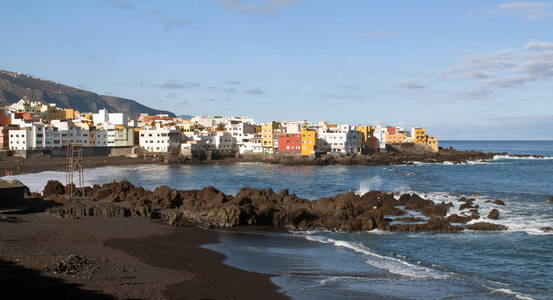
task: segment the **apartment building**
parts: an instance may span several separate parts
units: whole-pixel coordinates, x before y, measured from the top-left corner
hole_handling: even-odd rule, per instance
[[[170,128],[157,128],[143,129],[139,130],[139,145],[145,149],[151,152],[172,153],[176,153],[180,152],[180,130],[174,127]],[[109,137],[109,131],[108,134]]]

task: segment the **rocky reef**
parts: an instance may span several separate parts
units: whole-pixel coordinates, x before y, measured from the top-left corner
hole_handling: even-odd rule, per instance
[[[355,231],[368,231],[376,229],[391,231],[418,231],[455,232],[467,229],[474,230],[506,230],[505,226],[486,222],[466,223],[480,218],[477,205],[473,204],[474,199],[461,198],[462,204],[458,214],[447,214],[454,204],[445,202],[437,203],[423,198],[416,194],[404,194],[396,198],[393,193],[374,191],[359,195],[352,192],[311,200],[300,198],[286,190],[276,193],[270,189],[255,189],[244,187],[235,195],[227,195],[211,186],[198,190],[176,190],[166,186],[160,186],[151,191],[124,181],[86,187],[74,197],[65,197],[65,188],[59,181],[49,181],[43,191],[43,197],[58,204],[47,209],[49,213],[57,216],[80,218],[90,216],[117,217],[141,216],[160,220],[170,225],[194,224],[208,228],[230,228],[246,226],[265,226],[280,229],[304,230],[318,228],[348,232]],[[420,217],[407,216],[409,211],[419,213]]]

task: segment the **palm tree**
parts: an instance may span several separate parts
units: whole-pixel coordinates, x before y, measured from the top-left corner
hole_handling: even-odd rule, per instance
[[[225,124],[221,122],[222,123],[218,123],[216,129],[218,131],[225,131],[226,129]]]

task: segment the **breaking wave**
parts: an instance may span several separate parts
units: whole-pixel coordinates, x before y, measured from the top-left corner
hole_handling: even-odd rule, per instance
[[[364,262],[379,269],[385,270],[391,273],[398,275],[415,278],[441,279],[445,279],[449,277],[447,274],[422,266],[415,265],[402,260],[377,254],[373,252],[362,244],[329,238],[321,236],[311,235],[306,235],[305,238],[311,241],[327,244],[331,244],[337,247],[344,248],[360,254]]]

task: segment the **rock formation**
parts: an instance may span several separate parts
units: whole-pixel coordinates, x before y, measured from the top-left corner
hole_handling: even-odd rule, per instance
[[[396,199],[393,193],[373,191],[360,195],[350,192],[329,197],[323,197],[313,201],[298,197],[286,190],[276,193],[271,189],[255,189],[244,187],[235,195],[227,195],[211,186],[198,190],[176,190],[166,186],[160,186],[151,191],[133,185],[127,181],[116,182],[84,188],[84,197],[69,199],[63,195],[65,189],[61,183],[50,180],[44,190],[44,197],[62,204],[48,209],[51,214],[66,217],[80,217],[95,216],[114,217],[141,216],[160,220],[171,225],[179,225],[191,223],[210,228],[226,228],[242,226],[268,226],[276,228],[300,229],[323,228],[342,231],[366,231],[373,230],[457,232],[467,228],[475,230],[500,230],[504,228],[490,223],[477,223],[470,225],[452,225],[451,223],[465,223],[479,218],[478,205],[473,204],[474,199],[464,199],[463,209],[469,209],[470,214],[463,212],[447,216],[452,203],[435,203],[416,194],[403,194]],[[406,216],[409,211],[421,214],[426,218]],[[402,216],[395,221],[394,216]],[[397,221],[406,223],[400,225]]]

